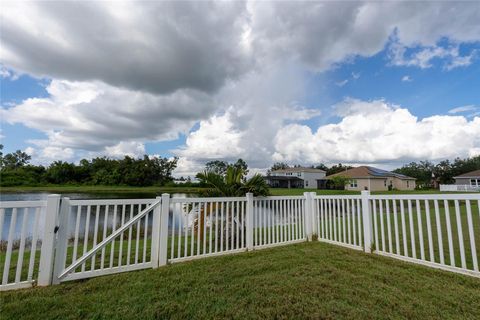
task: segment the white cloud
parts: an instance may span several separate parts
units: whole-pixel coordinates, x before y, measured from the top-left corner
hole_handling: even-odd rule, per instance
[[[464,105],[466,106],[462,106],[454,108],[448,111],[448,113],[452,114],[468,112],[469,111],[474,111],[478,108],[473,105]]]
[[[300,96],[307,87],[301,71],[287,63],[263,69],[261,73],[251,73],[240,81],[231,84],[222,90],[216,100],[222,105],[229,103],[228,107],[205,121],[201,121],[199,127],[188,135],[185,146],[181,149],[174,152],[182,158],[185,158],[189,167],[202,167],[200,163],[213,159],[223,159],[229,161],[235,161],[238,157],[246,160],[251,167],[264,168],[270,165],[273,148],[272,142],[278,130],[288,123],[307,120],[320,115],[320,110],[309,109],[299,105],[294,99]],[[185,175],[187,168],[179,168]]]
[[[402,77],[401,81],[404,82],[410,82],[414,80],[408,75],[406,75]]]
[[[447,38],[454,43],[480,41],[479,4],[475,2],[321,2],[134,2],[4,2],[0,15],[2,26],[0,55],[3,65],[19,72],[72,81],[102,81],[113,86],[164,94],[180,89],[194,89],[206,92],[216,92],[226,83],[274,61],[294,60],[314,71],[323,71],[338,63],[351,60],[355,56],[371,56],[383,50],[393,31],[402,47],[426,47],[414,60],[421,65],[428,65],[432,55],[455,55],[435,47],[438,40]],[[457,55],[448,68],[469,64],[471,59]]]
[[[443,159],[470,155],[480,147],[480,117],[475,117],[470,121],[460,116],[431,116],[420,120],[410,113],[407,109],[392,105],[382,100],[378,100],[369,102],[351,99],[347,99],[341,107],[342,120],[338,123],[321,126],[314,131],[305,125],[293,124],[287,126],[278,132],[274,142],[276,151],[273,158],[279,161],[299,161],[303,163],[334,162],[341,161],[371,163],[398,160]]]
[[[180,90],[167,95],[157,95],[113,87],[99,82],[74,82],[53,80],[46,88],[51,97],[45,98],[30,98],[13,107],[0,109],[0,114],[3,120],[12,123],[21,123],[31,128],[42,131],[48,136],[48,140],[34,141],[38,146],[39,142],[44,147],[68,148],[90,152],[103,152],[110,155],[116,155],[120,152],[139,154],[138,144],[147,141],[158,141],[175,139],[181,133],[186,133],[198,119],[206,118],[216,109],[211,97],[201,92],[190,90]]]
[[[113,146],[108,146],[104,149],[107,156],[115,158],[122,158],[125,156],[136,157],[140,157],[146,154],[144,145],[145,144],[133,141],[125,142],[122,141],[117,144]]]
[[[6,68],[2,65],[0,65],[0,78],[4,79],[8,79],[12,81],[14,81],[18,79],[19,78],[19,74],[13,71]]]
[[[352,72],[352,77],[355,81],[356,80],[360,78],[360,73],[358,72],[359,73]]]
[[[446,70],[451,70],[458,67],[465,67],[471,64],[477,55],[477,50],[472,50],[469,55],[462,55],[460,54],[458,45],[454,46],[444,47],[436,45],[411,49],[412,53],[407,54],[407,47],[399,43],[393,43],[390,48],[391,63],[396,66],[412,66],[424,69],[429,68],[433,66],[432,62],[435,60],[443,60],[443,68]]]
[[[100,80],[114,86],[159,93],[170,93],[178,89],[186,88],[209,92],[215,91],[223,85],[227,79],[235,79],[251,67],[252,58],[242,43],[243,35],[248,17],[244,3],[238,2],[50,2],[18,2],[3,2],[0,16],[2,26],[0,55],[3,63],[8,67],[41,77],[50,77],[75,81],[89,81]]]
[[[342,87],[347,84],[349,80],[348,79],[344,79],[346,80],[335,82],[335,83],[337,86]]]

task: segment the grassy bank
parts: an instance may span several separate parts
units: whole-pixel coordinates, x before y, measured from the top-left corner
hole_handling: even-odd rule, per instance
[[[162,187],[158,186],[144,187],[116,186],[64,185],[49,185],[47,186],[37,186],[31,187],[27,186],[7,187],[1,187],[0,192],[7,193],[47,192],[54,193],[126,193],[124,194],[133,193],[155,194],[159,195],[163,193],[200,193],[204,188],[194,187],[184,187],[180,186],[176,187]],[[271,188],[270,190],[272,195],[303,195],[304,192],[315,192],[320,195],[337,194],[357,194],[361,193],[356,191],[336,190],[297,189],[277,188]],[[418,194],[439,193],[439,190],[414,190],[412,191],[396,191],[372,192],[376,194]]]
[[[203,188],[193,187],[162,187],[158,186],[144,187],[118,186],[110,186],[72,185],[49,185],[47,186],[37,186],[31,187],[27,186],[5,187],[0,188],[0,192],[11,193],[34,192],[66,193],[150,193],[154,194],[171,193],[199,193]]]
[[[321,243],[305,243],[272,249],[195,261],[173,265],[154,270],[147,270],[97,278],[49,287],[13,291],[0,294],[2,319],[36,319],[40,315],[47,319],[76,319],[93,318],[97,319],[164,318],[324,318],[348,319],[421,318],[452,318],[475,319],[480,308],[480,280],[355,251]]]

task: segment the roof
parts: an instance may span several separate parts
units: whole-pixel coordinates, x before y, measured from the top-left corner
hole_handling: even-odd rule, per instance
[[[303,179],[301,179],[295,176],[265,176],[264,178],[267,180],[298,180],[302,180],[303,182]]]
[[[326,178],[329,179],[333,177],[340,176],[357,179],[360,178],[377,178],[379,179],[389,177],[395,177],[404,180],[416,180],[416,179],[408,176],[392,172],[377,168],[369,166],[362,166],[354,168],[348,170],[327,176]]]
[[[319,169],[303,167],[296,167],[292,168],[288,168],[271,171],[273,173],[277,173],[296,172],[300,172],[319,173],[325,173],[326,171]]]
[[[480,177],[480,170],[473,170],[475,171],[468,172],[455,177],[453,178],[476,178]]]

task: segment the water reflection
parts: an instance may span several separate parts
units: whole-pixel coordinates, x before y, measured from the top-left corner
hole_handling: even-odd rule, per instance
[[[35,223],[37,220],[37,231],[40,238],[43,233],[44,225],[45,210],[41,209],[37,214],[35,208],[16,209],[13,227],[12,220],[13,209],[5,209],[3,216],[0,216],[0,240],[7,240],[12,231],[14,240],[20,238],[23,227],[27,239],[32,237]],[[154,193],[64,193],[61,197],[67,197],[72,200],[95,199],[153,199],[158,195]],[[0,202],[9,201],[31,201],[46,200],[50,193],[2,193],[0,196]],[[113,224],[114,206],[110,205],[108,208],[105,206],[99,206],[99,211],[101,218],[105,217],[105,211],[107,211],[107,220],[112,228]],[[83,234],[87,221],[87,206],[81,208],[79,225],[80,227],[79,233]],[[68,227],[69,233],[75,230],[77,208],[72,208],[72,212],[70,212]],[[93,228],[95,221],[95,216],[92,220],[92,215],[96,216],[96,206],[93,211],[88,214],[90,218],[88,222],[89,228]],[[178,198],[185,198],[197,196],[195,194],[175,193],[170,196]],[[138,213],[138,207],[136,208],[127,208],[127,218],[131,210]],[[149,222],[151,226],[151,215],[149,215]],[[120,220],[116,222],[119,224]]]

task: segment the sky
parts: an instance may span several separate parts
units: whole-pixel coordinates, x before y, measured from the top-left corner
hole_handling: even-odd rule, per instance
[[[5,152],[21,149],[32,155],[32,163],[47,165],[56,160],[76,162],[83,158],[102,156],[113,157],[153,155],[179,158],[175,176],[195,175],[210,160],[246,160],[253,172],[261,172],[276,162],[305,165],[345,163],[374,165],[388,170],[412,161],[427,160],[435,161],[480,155],[480,2],[343,2],[339,1],[279,2],[160,2],[2,1],[0,13],[0,73],[1,79],[0,136]]]

